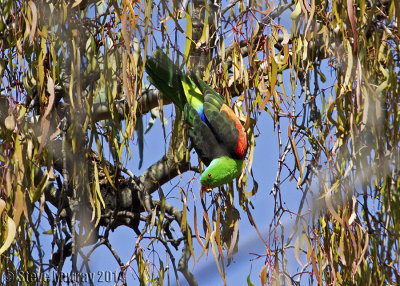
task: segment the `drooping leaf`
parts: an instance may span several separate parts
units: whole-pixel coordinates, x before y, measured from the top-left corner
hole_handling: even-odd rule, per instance
[[[14,240],[16,233],[16,225],[13,219],[7,216],[7,221],[6,225],[7,233],[6,238],[3,245],[0,248],[0,255],[2,255],[11,245]]]

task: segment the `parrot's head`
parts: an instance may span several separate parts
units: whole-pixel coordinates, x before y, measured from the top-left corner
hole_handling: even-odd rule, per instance
[[[200,180],[202,187],[202,189],[206,191],[213,188],[221,186],[221,185],[229,183],[240,175],[244,164],[244,160],[237,160],[226,156],[222,156],[211,161],[210,165],[208,167],[202,174]]]

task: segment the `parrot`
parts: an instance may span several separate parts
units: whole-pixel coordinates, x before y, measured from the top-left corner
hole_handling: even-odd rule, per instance
[[[240,175],[244,166],[244,160],[248,149],[247,134],[239,119],[231,108],[227,105],[219,94],[194,73],[189,73],[190,77],[188,76],[177,66],[170,59],[162,50],[156,50],[152,56],[146,58],[145,68],[149,78],[149,82],[157,88],[160,92],[171,100],[179,109],[183,111],[185,121],[188,127],[188,135],[196,152],[201,160],[207,167],[201,175],[200,180],[203,190],[208,190],[229,183]]]

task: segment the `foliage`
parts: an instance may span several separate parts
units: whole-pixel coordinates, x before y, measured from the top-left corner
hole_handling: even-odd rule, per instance
[[[305,135],[314,153],[308,157],[311,162],[308,166],[313,174],[317,186],[313,187],[310,180],[305,182],[304,192],[316,190],[314,208],[308,220],[303,220],[303,225],[295,246],[297,254],[306,240],[307,246],[303,249],[307,254],[307,260],[302,260],[303,264],[311,264],[314,278],[318,283],[349,285],[397,285],[400,279],[398,253],[399,249],[398,220],[394,210],[398,207],[399,174],[399,35],[397,27],[400,13],[398,1],[335,1],[330,4],[316,2],[304,16],[306,31],[312,21],[318,22],[313,32],[292,39],[294,45],[304,44],[308,39],[321,37],[318,47],[307,48],[307,53],[315,54],[301,66],[306,69],[314,68],[315,80],[315,90],[313,96],[324,97],[327,92],[318,89],[318,73],[323,78],[322,72],[315,61],[322,57],[317,52],[327,56],[336,78],[320,118],[311,126],[299,126],[299,133]],[[321,163],[320,169],[314,169]],[[298,23],[296,29],[301,27]]]
[[[6,272],[29,271],[38,272],[41,285],[47,283],[44,273],[52,269],[60,273],[67,268],[64,261],[71,256],[73,273],[89,269],[89,256],[101,245],[107,246],[120,266],[124,278],[132,267],[142,285],[161,283],[170,270],[178,281],[178,270],[191,285],[198,285],[187,263],[191,256],[195,264],[211,251],[223,281],[226,285],[225,266],[231,262],[238,247],[240,213],[244,213],[265,245],[265,265],[260,270],[261,284],[285,283],[290,284],[310,283],[338,285],[400,285],[399,246],[399,140],[400,4],[397,0],[309,1],[296,0],[276,3],[260,1],[158,1],[48,1],[21,1],[1,0],[0,5],[0,73],[1,83],[0,106],[0,275]],[[176,111],[172,124],[167,127],[163,108],[171,102],[147,84],[144,72],[145,58],[160,46],[181,66],[202,76],[234,109],[248,132],[249,150],[244,173],[236,181],[210,193],[199,193],[192,183],[182,179],[173,194],[180,204],[172,204],[169,195],[163,192],[163,184],[188,172],[201,173],[202,166],[192,154],[180,112]],[[252,166],[257,137],[264,132],[258,122],[263,115],[273,123],[278,143],[276,180],[268,185],[260,185],[253,179]],[[166,152],[158,161],[137,175],[128,169],[127,161],[142,166],[144,138],[158,116],[163,124]],[[137,235],[134,253],[128,262],[123,262],[108,239],[110,231],[123,225],[133,229]],[[256,192],[262,196],[273,195],[275,205],[266,238],[252,218],[260,210],[251,208]],[[50,228],[45,234],[52,235],[51,260],[47,267],[39,228],[45,226]],[[151,261],[147,246],[158,243],[171,261]],[[295,210],[284,203],[291,198],[284,189],[303,194]],[[293,231],[287,235],[283,221],[293,218]],[[148,112],[153,116],[144,132],[144,117]],[[177,262],[173,248],[182,250],[182,255]],[[130,154],[134,142],[139,146],[138,154]],[[297,260],[299,267],[289,266],[288,261]],[[90,252],[81,251],[84,246],[90,246]],[[272,187],[271,195],[264,190]]]

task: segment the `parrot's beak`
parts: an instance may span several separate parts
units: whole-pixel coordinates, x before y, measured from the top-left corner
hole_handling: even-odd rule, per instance
[[[211,187],[207,185],[202,185],[202,191],[204,192],[208,192],[212,190],[212,187]]]

